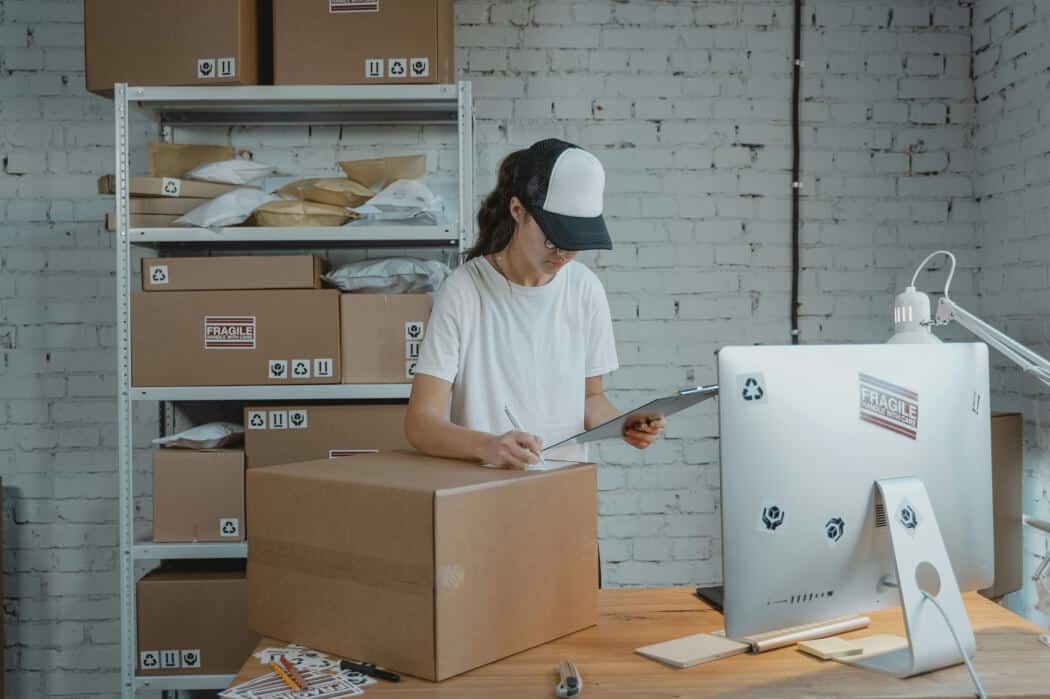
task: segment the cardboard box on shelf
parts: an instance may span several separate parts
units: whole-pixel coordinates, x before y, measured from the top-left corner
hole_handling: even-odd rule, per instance
[[[416,363],[431,308],[430,294],[383,294],[343,293],[340,299],[342,346],[342,384],[374,383],[406,383],[412,381]]]
[[[1021,588],[1025,582],[1022,570],[1023,548],[1023,415],[1019,413],[994,413],[991,418],[993,520],[995,565],[995,577],[992,586],[980,591],[986,597],[996,599]]]
[[[136,86],[197,85],[249,85],[258,82],[258,0],[181,0],[175,3],[158,0],[84,0],[85,86],[91,92],[111,96],[114,83],[123,82]]]
[[[284,290],[140,292],[131,294],[132,362],[132,382],[134,386],[200,386],[322,384],[338,383],[341,373],[339,343],[339,292],[335,290]]]
[[[320,276],[323,270],[323,259],[315,255],[259,255],[253,256],[180,257],[144,258],[141,263],[143,291],[243,290],[264,289],[317,289],[321,287]]]
[[[153,197],[137,196],[129,199],[129,213],[133,215],[172,215],[177,217],[205,204],[207,200],[198,198],[180,197],[165,197],[157,196]]]
[[[129,192],[132,197],[174,197],[197,199],[211,199],[238,188],[246,187],[246,185],[237,185],[164,177],[131,176],[129,180]],[[116,175],[102,175],[98,181],[98,194],[116,194]],[[197,201],[195,205],[203,204],[203,201]]]
[[[359,658],[424,679],[439,681],[597,623],[597,524],[596,465],[582,464],[547,472],[488,469],[475,464],[401,451],[250,469],[248,473],[248,517],[253,526],[248,561],[250,620],[253,631],[345,657]]]
[[[259,635],[249,631],[247,583],[244,571],[233,566],[212,562],[206,568],[182,566],[170,569],[162,568],[148,574],[137,582],[138,675],[198,675],[235,674],[259,642]]]
[[[328,458],[345,457],[366,453],[411,448],[403,429],[407,404],[338,404],[325,403],[308,405],[248,405],[244,410],[246,468],[250,468]]]
[[[363,0],[273,0],[274,84],[369,84],[454,83],[454,29],[453,0],[404,0],[382,2]]]
[[[245,455],[242,449],[197,450],[174,448],[158,448],[153,455],[153,541],[160,543],[191,542],[236,542],[245,540],[244,503],[244,481]]]

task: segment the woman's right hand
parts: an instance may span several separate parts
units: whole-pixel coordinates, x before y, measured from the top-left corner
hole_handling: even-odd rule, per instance
[[[537,463],[542,446],[542,441],[538,436],[519,431],[510,431],[500,435],[491,435],[484,445],[480,456],[482,463],[501,468],[524,470],[531,464]]]

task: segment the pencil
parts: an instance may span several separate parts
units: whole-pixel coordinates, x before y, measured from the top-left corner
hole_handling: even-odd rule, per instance
[[[271,661],[270,666],[276,675],[281,679],[293,690],[298,691],[302,689],[284,670],[277,662]]]
[[[301,689],[306,689],[310,686],[305,679],[297,669],[282,655],[280,657],[280,661],[291,678],[299,685]]]

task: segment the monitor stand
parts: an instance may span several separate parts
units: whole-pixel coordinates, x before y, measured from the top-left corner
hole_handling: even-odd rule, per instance
[[[884,504],[896,571],[896,576],[908,638],[908,647],[859,659],[849,663],[903,677],[907,677],[962,663],[963,659],[944,616],[923,594],[924,590],[936,599],[949,619],[969,657],[976,653],[975,639],[927,492],[921,481],[913,477],[900,477],[875,481],[876,497],[881,497]]]

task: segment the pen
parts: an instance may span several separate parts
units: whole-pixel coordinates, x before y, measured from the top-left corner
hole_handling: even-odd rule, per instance
[[[525,432],[525,431],[508,406],[505,406],[505,413],[512,425],[514,429],[521,432]],[[540,465],[547,466],[541,452],[538,456]]]
[[[299,685],[301,689],[305,689],[309,688],[309,685],[305,679],[297,669],[282,655],[280,657],[280,661],[289,676]]]
[[[348,670],[366,675],[393,682],[399,682],[401,678],[397,674],[378,667],[370,663],[362,663],[345,660],[340,660],[340,670]]]
[[[277,662],[271,661],[270,666],[274,673],[289,686],[292,690],[297,691],[302,689],[284,670]]]

